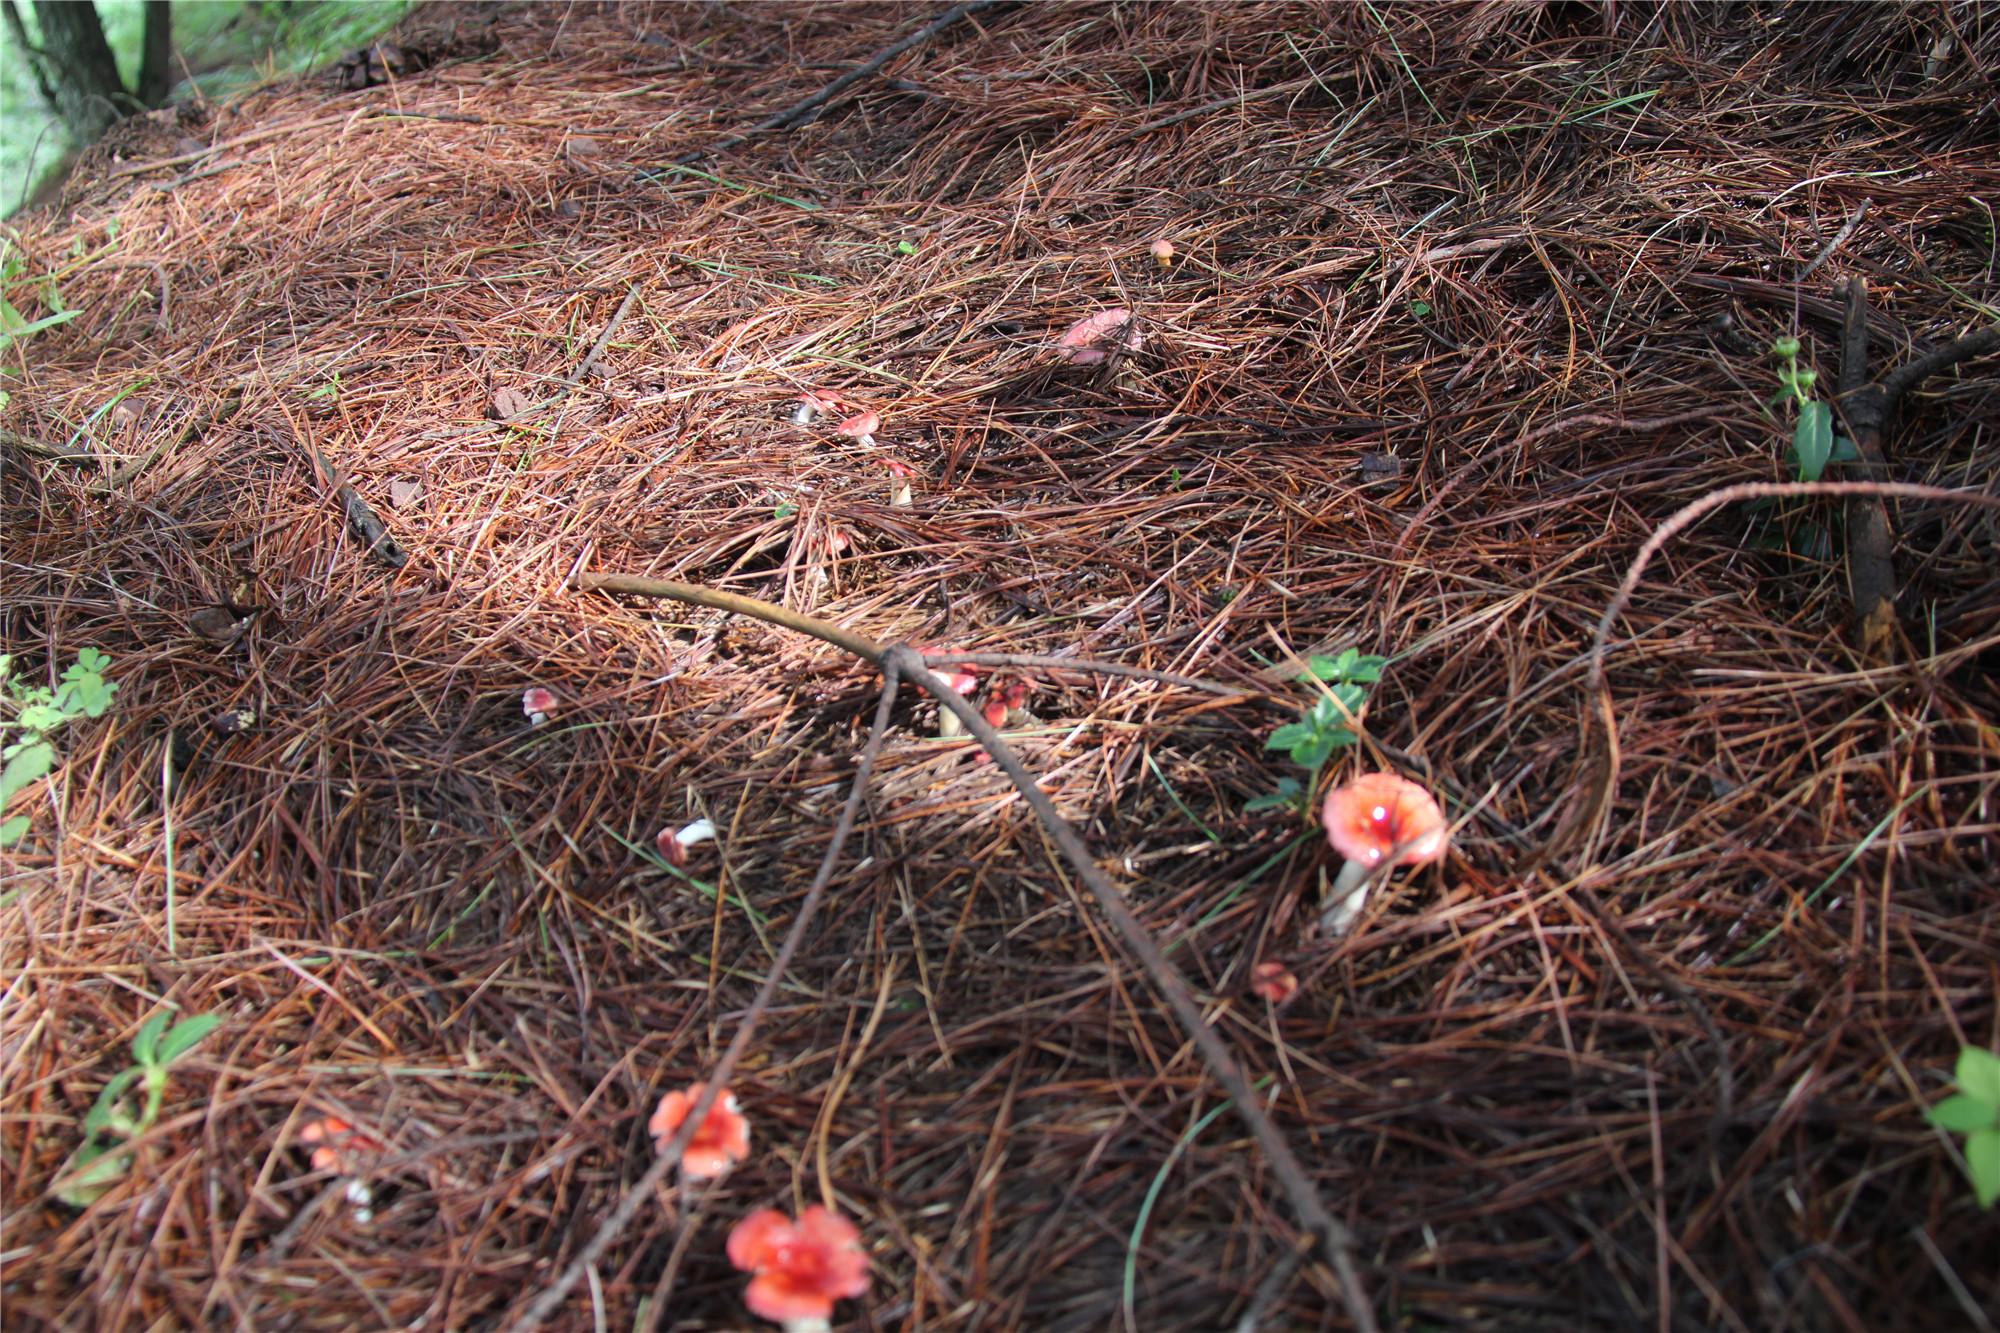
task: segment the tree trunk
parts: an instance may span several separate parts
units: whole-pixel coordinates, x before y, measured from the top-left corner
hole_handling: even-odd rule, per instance
[[[35,11],[40,31],[40,46],[25,48],[28,60],[52,109],[81,141],[92,141],[129,108],[129,101],[93,3],[37,0]],[[20,35],[16,17],[10,13],[10,26]]]
[[[139,71],[137,97],[146,107],[153,108],[163,105],[172,86],[170,66],[172,52],[171,31],[171,0],[146,0],[145,21],[141,67]]]

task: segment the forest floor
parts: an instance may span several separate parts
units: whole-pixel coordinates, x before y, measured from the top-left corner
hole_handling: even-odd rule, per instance
[[[712,152],[935,15],[900,4],[425,7],[401,24],[402,74],[356,91],[335,70],[128,124],[84,157],[59,202],[16,218],[8,296],[25,319],[78,312],[11,348],[0,427],[0,638],[20,677],[50,685],[86,649],[108,654],[111,707],[53,732],[59,761],[11,805],[29,824],[0,873],[0,1297],[10,1329],[505,1329],[574,1268],[551,1328],[749,1328],[724,1236],[751,1209],[828,1203],[859,1226],[874,1282],[835,1322],[864,1329],[1346,1328],[1611,1330],[1987,1328],[2000,1304],[2000,1220],[1975,1205],[1955,1138],[1925,1123],[1962,1047],[2000,1040],[2000,520],[1970,504],[1893,499],[1897,631],[1858,649],[1844,551],[1856,500],[1790,496],[1719,505],[1663,545],[1611,627],[1598,710],[1592,637],[1649,534],[1705,493],[1796,474],[1771,345],[1789,335],[1835,399],[1845,282],[1864,278],[1871,375],[1992,322],[2000,297],[1999,16],[1974,6],[1038,5],[975,12],[840,93],[821,117]],[[732,1079],[754,1151],[706,1190],[667,1177],[590,1264],[577,1260],[656,1160],[646,1121],[662,1094],[708,1076],[749,1011],[828,847],[877,703],[877,672],[823,641],[744,615],[575,587],[581,574],[647,575],[760,598],[879,641],[1121,662],[1190,682],[1051,668],[988,670],[977,693],[1025,689],[1005,735],[1164,951],[1350,1239],[1365,1295],[1341,1284],[1206,1059],[1003,773],[905,689],[821,907]],[[1386,658],[1359,730],[1316,781],[1388,768],[1434,790],[1455,827],[1443,862],[1390,875],[1343,937],[1313,929],[1336,858],[1297,809],[1245,804],[1309,773],[1264,743],[1317,698],[1299,664],[1349,647]],[[2000,358],[1978,357],[1925,381],[1887,434],[1886,477],[1966,493],[2000,491]],[[167,1071],[155,1120],[111,1152],[88,1207],[63,1175],[143,1022],[168,1008],[218,1022]],[[1085,368],[1056,353],[1071,322],[1109,307],[1134,311],[1139,348]],[[880,413],[872,446],[790,417],[808,387]],[[316,1171],[301,1138],[330,1116],[368,1137]],[[702,817],[720,834],[671,867],[654,836]],[[1275,1005],[1249,986],[1258,962],[1289,968],[1299,992]],[[395,545],[358,535],[364,505]]]

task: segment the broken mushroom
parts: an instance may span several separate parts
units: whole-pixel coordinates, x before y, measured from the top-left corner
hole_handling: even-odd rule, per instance
[[[1099,311],[1076,322],[1062,336],[1058,344],[1058,355],[1072,365],[1092,365],[1104,362],[1114,352],[1133,352],[1139,350],[1143,341],[1133,312],[1121,307],[1113,307]]]
[[[826,391],[808,390],[799,397],[791,419],[793,424],[804,426],[812,423],[818,415],[839,410],[842,401],[838,395]]]
[[[720,1175],[749,1153],[749,1129],[735,1096],[725,1089],[719,1093],[710,1109],[696,1127],[683,1152],[680,1163],[683,1175],[689,1179],[705,1179]],[[648,1130],[655,1139],[657,1151],[664,1152],[680,1129],[708,1085],[697,1081],[684,1090],[665,1093],[648,1121]]]
[[[656,836],[656,846],[663,858],[675,867],[685,866],[689,858],[689,847],[716,839],[716,831],[712,822],[704,817],[677,829],[663,828]]]
[[[860,1233],[852,1223],[820,1205],[804,1208],[795,1222],[779,1211],[767,1208],[747,1215],[731,1230],[725,1250],[733,1266],[754,1275],[744,1294],[745,1305],[757,1316],[780,1323],[790,1333],[826,1328],[836,1299],[864,1296],[869,1286],[869,1257],[860,1245]]]
[[[1435,799],[1422,786],[1390,773],[1367,773],[1328,793],[1321,814],[1331,847],[1347,859],[1326,898],[1319,924],[1328,935],[1338,936],[1350,928],[1366,900],[1368,874],[1380,867],[1429,863],[1443,857],[1448,837],[1447,823]]]

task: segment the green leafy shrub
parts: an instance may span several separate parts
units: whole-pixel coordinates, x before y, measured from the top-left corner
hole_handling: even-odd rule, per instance
[[[1275,790],[1245,803],[1246,812],[1289,807],[1306,815],[1319,773],[1333,755],[1358,739],[1353,724],[1367,700],[1370,687],[1379,681],[1387,659],[1348,648],[1335,657],[1312,656],[1297,681],[1318,687],[1321,696],[1294,722],[1277,727],[1265,741],[1265,750],[1285,750],[1293,763],[1309,772],[1304,782],[1289,775],[1280,779]]]
[[[1978,1047],[1962,1048],[1954,1071],[1958,1091],[1927,1110],[1927,1119],[1935,1126],[1965,1136],[1964,1157],[1977,1201],[1982,1208],[1990,1208],[2000,1197],[2000,1057]]]
[[[11,706],[13,716],[0,722],[0,733],[12,737],[0,752],[0,813],[4,811],[15,795],[48,774],[54,766],[57,751],[47,736],[76,717],[100,717],[108,708],[117,685],[103,676],[110,658],[95,649],[83,649],[55,688],[24,685],[11,679],[13,657],[0,654],[0,700]],[[31,822],[26,814],[0,821],[0,847],[10,846],[24,835]]]
[[[104,1195],[131,1170],[134,1155],[124,1146],[148,1132],[159,1118],[168,1084],[170,1068],[218,1026],[221,1020],[214,1014],[197,1015],[168,1027],[174,1012],[164,1009],[147,1019],[130,1043],[134,1064],[112,1077],[84,1118],[85,1140],[59,1174],[53,1191],[59,1200],[74,1207],[86,1207]],[[133,1093],[143,1091],[143,1102],[135,1103]]]

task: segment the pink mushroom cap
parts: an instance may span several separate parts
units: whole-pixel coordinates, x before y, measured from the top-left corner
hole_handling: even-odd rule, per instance
[[[1075,322],[1058,342],[1058,354],[1067,362],[1077,365],[1097,364],[1107,360],[1111,346],[1128,351],[1139,351],[1143,340],[1136,320],[1130,310],[1120,307],[1110,307]]]
[[[1446,848],[1449,827],[1435,799],[1422,786],[1390,773],[1364,774],[1328,793],[1322,812],[1322,821],[1334,851],[1371,869],[1393,854],[1397,864],[1422,864],[1441,858]]]

